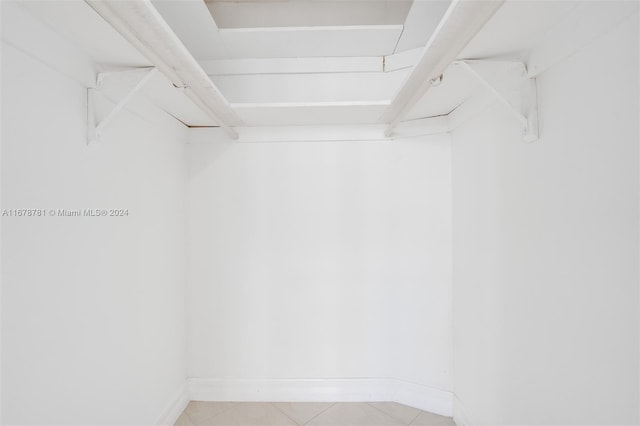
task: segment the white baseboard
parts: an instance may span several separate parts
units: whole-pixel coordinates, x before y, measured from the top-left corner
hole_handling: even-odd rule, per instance
[[[453,419],[457,426],[473,426],[466,414],[463,407],[461,402],[457,396],[453,396]]]
[[[155,423],[158,426],[168,425],[173,426],[190,401],[187,382],[186,381],[169,401],[167,405]]]
[[[451,416],[453,411],[453,396],[451,392],[396,379],[386,378],[309,379],[240,380],[210,379],[193,378],[189,381],[189,396],[191,400],[208,401],[266,401],[317,402],[392,401],[445,416]]]

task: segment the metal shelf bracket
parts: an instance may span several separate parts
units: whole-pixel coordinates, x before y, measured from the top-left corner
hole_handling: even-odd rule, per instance
[[[123,109],[136,93],[140,91],[144,86],[153,76],[157,72],[157,68],[152,67],[142,68],[133,70],[129,70],[101,73],[97,77],[97,88],[87,88],[87,143],[98,142],[101,140],[101,134],[117,114]],[[139,73],[142,72],[133,88],[115,105],[107,115],[98,122],[96,112],[96,97],[101,90],[104,79],[111,76],[135,72]]]
[[[526,67],[523,63],[519,62],[495,61],[486,60],[474,61],[461,60],[453,63],[460,66],[476,79],[496,98],[498,102],[505,106],[507,109],[522,126],[523,138],[525,142],[533,142],[539,140],[539,130],[536,79],[528,77]],[[518,104],[514,105],[504,94],[486,79],[474,68],[474,64],[487,64],[498,69],[502,68],[507,71],[508,78],[513,78],[520,86],[520,95]],[[517,73],[509,72],[508,68],[513,69],[514,65],[517,65],[518,69]]]

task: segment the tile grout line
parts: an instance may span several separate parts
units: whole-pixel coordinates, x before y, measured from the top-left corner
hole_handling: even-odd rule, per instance
[[[396,417],[373,405],[371,401],[367,401],[369,402],[365,402],[366,404],[382,413],[391,418],[404,424],[405,423],[403,420]],[[408,423],[406,423],[406,426],[410,426],[411,422],[412,422],[420,415],[421,411],[422,410],[419,410],[415,417]]]
[[[424,410],[419,410],[415,417],[408,423],[408,426],[412,426],[411,425],[420,415],[423,411]]]
[[[192,401],[189,401],[188,405],[187,406],[183,411],[184,415],[185,413],[186,415],[189,420],[193,425],[197,425],[197,421],[196,423],[193,418],[190,415],[188,411],[190,405]]]
[[[332,402],[330,406],[320,412],[304,423],[304,425],[306,425],[319,416],[324,413],[337,404],[336,402]]]
[[[442,417],[449,418],[450,417],[445,416],[441,416],[437,414],[426,411],[421,410],[421,411],[416,418],[414,418],[408,426],[411,426],[417,419],[420,415],[421,413],[425,413],[434,415]],[[449,426],[449,423],[441,423],[444,421],[440,419],[436,422],[438,423],[434,423],[433,426]],[[455,426],[456,424],[457,423],[453,422],[452,418],[450,418],[452,423]]]
[[[275,408],[292,421],[297,425],[300,426],[302,426],[302,424],[300,424],[294,419],[290,417],[290,416],[277,406],[275,402],[269,402],[270,405]]]
[[[201,423],[212,419],[234,408],[235,402],[231,401],[189,401],[192,402],[212,402],[214,403],[227,402],[232,405],[225,409],[224,409],[220,412],[213,415],[202,420],[202,422],[197,422],[191,418],[191,417],[187,411],[186,407],[184,411],[187,415],[187,416],[195,426],[200,426]]]

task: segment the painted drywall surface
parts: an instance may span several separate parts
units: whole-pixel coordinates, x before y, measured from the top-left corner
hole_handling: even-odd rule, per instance
[[[449,135],[385,142],[315,142],[239,143],[211,142],[189,145],[189,239],[190,243],[189,322],[189,377],[211,379],[304,379],[390,377],[451,391],[450,244],[451,213]]]
[[[184,284],[186,260],[185,253],[185,198],[186,166],[184,147],[187,129],[173,121],[149,123],[124,111],[106,129],[103,142],[86,146],[86,88],[3,42],[2,47],[2,205],[4,209],[129,209],[127,217],[2,217],[2,424],[154,424],[185,380]]]
[[[519,127],[500,105],[453,132],[453,217],[454,359],[456,404],[453,411],[473,424],[547,424],[638,424],[638,20],[632,16],[621,25],[539,76],[538,83],[541,140],[527,145],[521,140]]]

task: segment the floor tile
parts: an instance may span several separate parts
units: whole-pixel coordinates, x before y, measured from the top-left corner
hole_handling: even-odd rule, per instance
[[[303,425],[333,405],[333,403],[328,403],[314,402],[310,403],[302,402],[291,403],[287,402],[282,402],[280,403],[273,403],[273,405],[283,412],[290,418],[300,425]]]
[[[404,425],[403,423],[375,408],[365,403],[337,403],[324,412],[310,421],[307,425],[324,426],[374,426],[372,425],[397,426]]]
[[[409,424],[412,426],[456,426],[452,418],[443,416],[427,412],[422,411],[416,418],[416,419]]]
[[[232,408],[222,413],[207,420],[203,425],[210,426],[298,426],[295,422],[270,403],[239,402],[234,404]]]
[[[402,422],[403,424],[408,425],[412,421],[420,414],[421,410],[394,402],[370,402],[368,404],[384,412],[390,416]]]
[[[209,419],[230,409],[235,404],[230,402],[220,402],[198,401],[191,401],[188,405],[184,412],[189,418],[195,426],[199,426],[205,424],[204,422]]]
[[[195,425],[191,420],[186,413],[187,412],[183,412],[178,418],[174,424],[174,426],[195,426]]]

